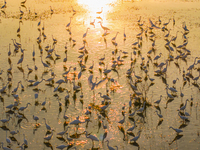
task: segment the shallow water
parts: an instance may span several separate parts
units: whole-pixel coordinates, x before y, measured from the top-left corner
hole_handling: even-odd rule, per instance
[[[94,142],[94,148],[104,149],[108,149],[105,141],[110,140],[109,145],[113,147],[117,145],[119,149],[187,149],[189,148],[198,149],[200,145],[199,130],[199,80],[195,81],[191,78],[184,83],[183,78],[183,72],[188,73],[187,68],[194,63],[194,59],[199,56],[200,24],[200,8],[199,1],[174,1],[154,0],[137,1],[133,2],[112,0],[93,3],[89,1],[66,1],[62,0],[52,1],[45,0],[39,1],[28,0],[23,7],[20,5],[21,1],[8,0],[5,8],[1,9],[0,26],[1,31],[0,40],[0,68],[4,71],[0,76],[0,90],[8,81],[8,75],[11,80],[4,93],[1,93],[0,119],[7,119],[11,116],[11,120],[5,125],[1,124],[0,135],[0,142],[4,142],[4,146],[7,145],[6,140],[6,130],[19,130],[19,134],[14,136],[18,142],[12,141],[11,149],[18,149],[18,144],[22,144],[24,139],[23,134],[25,134],[28,141],[28,145],[27,149],[56,149],[56,146],[63,144],[68,145],[66,134],[63,138],[58,138],[57,133],[65,130],[67,126],[63,117],[65,110],[69,118],[67,122],[72,122],[78,115],[81,121],[85,120],[86,107],[92,106],[91,115],[88,115],[91,121],[80,125],[77,132],[78,137],[75,136],[76,130],[74,125],[69,125],[68,133],[74,139],[70,146],[80,149],[92,149],[92,143],[90,139],[86,138],[83,132],[86,130],[93,135],[97,136],[100,142]],[[169,51],[165,48],[166,40],[164,37],[170,29],[169,41],[179,31],[177,35],[177,39],[172,46],[174,50],[170,53],[174,58],[180,54],[175,47],[183,44],[183,21],[187,26],[189,33],[184,35],[188,38],[188,43],[186,47],[191,52],[185,60],[172,60],[168,62],[168,67],[166,75],[157,76],[154,71],[158,70],[153,60],[156,55],[162,54],[157,63],[165,62],[169,55]],[[102,69],[106,68],[111,70],[112,60],[116,60],[120,56],[123,61],[123,65],[117,66],[116,70],[112,70],[107,76],[109,81],[102,88],[91,91],[88,85],[88,78],[91,74],[88,69],[94,60],[93,77],[93,83],[96,76],[98,81],[104,79],[105,75],[99,71],[99,59],[105,55],[104,65],[101,65]],[[14,103],[14,98],[12,92],[17,86],[18,81],[21,81],[24,87],[24,92],[19,85],[19,90],[15,93],[19,95],[19,107],[25,106],[28,102],[32,104],[22,112],[26,118],[19,123],[17,118],[12,112],[19,113],[16,109],[8,113],[6,106]],[[148,31],[145,37],[145,31],[150,24],[149,19],[159,27],[163,27],[162,23],[167,23],[170,18],[171,20],[167,27],[168,31],[159,29],[152,29],[156,36],[154,51],[147,57],[148,52],[152,46],[152,42],[149,36],[153,34]],[[126,74],[127,70],[131,67],[131,54],[134,61],[132,66],[134,71],[131,75],[134,84],[137,78],[133,75],[142,76],[142,81],[136,84],[138,89],[136,92],[141,92],[142,96],[136,96],[134,92],[129,85],[130,81]],[[79,80],[77,76],[81,69],[79,63],[81,59],[77,58],[82,54],[79,50],[83,45],[83,35],[89,26],[85,47],[89,54],[84,56],[83,63],[86,67]],[[190,115],[188,121],[184,122],[179,118],[177,109],[179,109],[181,104],[185,104],[185,99],[189,99],[186,110]],[[30,80],[41,81],[42,78],[47,79],[52,78],[50,69],[52,69],[56,75],[52,86],[47,86],[48,82],[43,81],[36,87],[30,86],[26,79]],[[103,95],[108,94],[111,99],[110,104],[105,112],[100,112],[98,107],[103,100],[97,92],[102,92]],[[69,81],[60,85],[60,91],[53,92],[58,85],[54,82],[65,78],[61,75],[65,72],[64,66],[68,68],[72,66],[69,77]],[[55,45],[55,52],[62,57],[57,59],[53,52],[53,59],[46,58],[47,54],[45,47],[48,45],[53,47],[53,42],[52,35],[57,41]],[[24,59],[22,65],[17,63],[21,56],[21,51],[14,53],[14,45],[12,39],[16,39],[16,42],[21,43],[21,48],[25,49],[24,54]],[[41,118],[46,118],[47,122],[55,131],[53,131],[53,138],[47,143],[43,139],[47,132],[44,119]],[[177,91],[176,96],[174,100],[170,100],[166,92],[166,83],[171,87],[175,87]],[[149,67],[147,67],[149,77],[155,79],[152,84],[150,80],[145,81],[146,74],[141,69],[142,57],[144,57],[144,67],[149,59]],[[136,113],[132,120],[128,115],[143,106],[143,101],[148,102],[142,117]],[[143,27],[142,40],[142,47],[133,49],[132,44],[138,40],[136,36],[140,32]],[[75,83],[81,85],[81,90],[74,94],[72,80],[74,80],[74,73],[77,73],[75,77]],[[137,135],[138,131],[142,131],[137,143],[130,144],[130,139]],[[102,36],[104,32],[99,23],[100,20],[104,26],[109,28],[109,34],[105,37]],[[107,126],[107,130],[103,129],[102,124],[99,128],[99,120],[97,114],[101,114],[101,118]],[[135,120],[137,127],[133,130],[133,134],[127,134],[126,130],[134,125],[133,120]],[[193,78],[198,77],[198,73],[199,64],[197,64],[192,71]],[[179,136],[170,128],[170,126],[184,130]],[[130,93],[132,98],[139,97],[140,103],[133,99],[131,109],[129,109]],[[38,116],[40,125],[36,128],[32,115]],[[160,120],[155,112],[156,107],[163,116],[163,121]],[[153,102],[159,99],[161,94],[163,96],[158,108]],[[69,104],[65,105],[65,96],[69,90]],[[45,100],[45,96],[47,98],[46,109],[42,109],[41,103]],[[67,63],[63,62],[65,55],[65,51],[66,41],[67,43]],[[40,56],[42,56],[43,61],[49,64],[50,68],[44,68]],[[116,39],[117,47],[110,40],[118,33]],[[70,21],[70,17],[72,17],[70,30],[71,36],[66,26]],[[119,122],[123,117],[125,113],[125,120],[124,124],[120,126]],[[11,43],[11,56],[8,58],[9,43]],[[120,50],[129,52],[124,58]],[[24,13],[21,20],[20,16],[19,6]],[[113,84],[110,79],[116,80],[120,86]],[[95,13],[100,11],[102,6],[104,11],[99,15]],[[30,74],[27,68],[27,64],[33,70]],[[6,72],[12,66],[12,75]],[[41,34],[41,43],[38,44],[37,39]],[[32,54],[34,48],[35,50],[35,60],[34,62]],[[141,15],[140,24],[145,23],[139,28],[138,21]],[[58,97],[63,105],[59,108]],[[104,133],[107,133],[107,137],[102,142]],[[162,22],[160,26],[158,23],[159,15]],[[173,79],[179,78],[174,86]],[[77,11],[74,15],[71,5]],[[20,19],[20,32],[17,33]],[[95,19],[94,26],[89,24]],[[54,11],[51,15],[50,5]],[[123,36],[125,28],[126,41]],[[173,16],[175,20],[175,26],[172,21]],[[41,26],[38,25],[41,16]],[[34,70],[36,64],[39,70]],[[43,31],[47,38],[44,40]],[[34,96],[38,92],[38,99]],[[125,103],[125,110],[121,110]],[[77,40],[75,44],[71,39]],[[181,91],[185,96],[180,96]],[[3,0],[0,4],[3,7]],[[41,55],[41,49],[44,51]],[[134,50],[137,54],[133,54]],[[111,54],[115,51],[115,55]],[[79,97],[83,94],[83,98]],[[12,136],[8,133],[8,137]],[[10,58],[10,65],[8,61]]]

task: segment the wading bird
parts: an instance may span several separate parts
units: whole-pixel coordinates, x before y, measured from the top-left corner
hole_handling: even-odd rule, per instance
[[[94,141],[99,141],[99,139],[95,136],[94,135],[88,135],[87,131],[84,131],[86,138],[88,138],[92,140],[92,145],[94,145]],[[92,146],[93,147],[93,146]]]

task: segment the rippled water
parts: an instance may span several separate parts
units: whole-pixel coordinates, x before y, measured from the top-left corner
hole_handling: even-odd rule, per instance
[[[133,2],[112,0],[108,1],[85,1],[87,0],[67,1],[62,0],[52,1],[45,0],[39,1],[28,0],[23,6],[20,1],[7,0],[6,8],[1,8],[0,39],[0,68],[4,71],[0,76],[0,90],[4,87],[9,79],[9,84],[4,93],[1,93],[0,119],[7,119],[11,116],[11,120],[6,124],[1,123],[0,135],[0,142],[4,142],[4,146],[7,145],[6,140],[6,130],[19,130],[19,134],[15,135],[12,142],[11,148],[16,149],[23,143],[24,139],[23,134],[25,134],[28,144],[27,149],[54,149],[61,144],[68,145],[66,134],[61,138],[55,134],[64,130],[69,126],[68,133],[74,139],[71,143],[70,150],[74,147],[78,149],[92,149],[92,141],[84,136],[85,130],[99,138],[100,142],[94,142],[94,148],[104,149],[108,149],[105,141],[110,140],[109,145],[119,149],[190,149],[188,148],[198,149],[200,140],[199,135],[199,80],[195,81],[190,77],[185,83],[183,80],[183,72],[188,73],[187,68],[194,63],[194,59],[199,56],[200,26],[200,8],[199,1],[160,1],[154,0],[137,1]],[[174,50],[171,54],[174,58],[179,55],[175,47],[183,44],[183,39],[182,34],[184,31],[182,27],[184,22],[189,30],[189,33],[185,35],[188,39],[187,49],[191,52],[185,60],[179,59],[178,61],[174,59],[169,61],[166,75],[157,76],[154,71],[159,70],[153,60],[156,55],[162,54],[157,63],[165,62],[169,55],[169,51],[164,47],[167,41],[164,37],[170,29],[169,41],[179,31],[177,35],[177,39],[172,46]],[[104,65],[101,65],[102,69],[106,68],[111,70],[112,60],[117,60],[118,56],[123,61],[123,65],[117,66],[116,70],[112,70],[107,76],[109,81],[102,88],[91,91],[88,85],[88,78],[90,75],[89,68],[94,60],[93,83],[98,76],[97,81],[104,80],[105,76],[100,70],[99,59],[105,56]],[[26,106],[27,102],[31,103],[23,113],[25,117],[20,123],[13,112],[18,114],[18,110],[8,111],[7,106],[14,103],[14,99],[12,92],[17,86],[18,81],[23,83],[24,90],[19,86],[18,92],[20,105],[14,109]],[[145,37],[145,31],[150,24],[149,19],[158,26],[163,27],[162,24],[171,20],[167,27],[168,31],[159,29],[152,29],[156,36],[155,41],[155,52],[147,55],[152,46],[152,42],[149,36],[153,34],[148,31]],[[132,84],[136,82],[136,78],[134,75],[142,77],[142,81],[136,84],[138,89],[136,92],[141,92],[142,96],[137,96],[130,86],[130,78],[128,78],[126,72],[131,66],[131,52],[133,61],[133,71],[131,75],[133,80]],[[82,54],[79,50],[84,45],[83,36],[89,26],[89,28],[85,42],[85,47],[88,52],[84,57],[83,63],[86,67],[80,79],[76,78],[81,70],[79,63],[81,59],[77,58]],[[77,132],[74,125],[68,125],[68,123],[75,120],[78,115],[81,121],[85,120],[86,107],[91,106],[90,122],[81,124]],[[185,104],[185,99],[189,99],[186,110],[190,115],[188,121],[184,122],[179,118],[177,109],[179,109],[181,104]],[[111,99],[110,104],[104,113],[99,111],[98,107],[103,100],[97,92],[102,92],[103,95],[108,94]],[[41,81],[42,78],[47,79],[52,78],[50,69],[56,74],[53,85],[48,85],[47,81],[43,81],[36,87],[30,86],[26,80],[34,80]],[[53,45],[52,35],[57,41],[55,45],[55,52],[62,57],[57,59],[53,52],[53,59],[46,58],[47,54],[45,48],[48,44],[52,49]],[[69,82],[61,84],[59,91],[53,92],[58,85],[54,82],[65,78],[61,75],[72,66],[69,77]],[[22,65],[17,63],[21,57],[21,51],[14,53],[14,45],[12,39],[16,39],[16,42],[21,43],[21,48],[25,49],[24,54],[24,59]],[[46,118],[47,122],[55,131],[53,131],[53,138],[47,143],[43,139],[47,133],[44,118]],[[166,83],[171,87],[175,87],[178,92],[174,100],[170,100],[166,93]],[[147,103],[142,116],[137,114],[130,120],[129,114],[143,106],[143,100]],[[136,36],[141,32],[141,28],[143,28],[141,47],[134,49],[132,44],[138,40]],[[147,67],[149,77],[155,79],[153,83],[149,80],[145,80],[146,73],[140,68],[146,66],[149,59],[149,67]],[[74,94],[72,81],[75,76],[75,83],[81,85],[81,90]],[[97,23],[102,20],[102,24],[110,29],[107,36],[103,37],[104,32],[99,23]],[[130,139],[137,135],[139,130],[142,134],[136,143],[130,144]],[[192,71],[193,78],[198,77],[199,64],[197,64]],[[134,119],[137,125],[132,134],[127,134],[126,130],[134,125]],[[172,129],[169,129],[170,126],[184,130],[181,134],[177,135]],[[39,125],[36,129],[33,115],[39,116]],[[153,102],[159,99],[161,94],[163,96],[158,108]],[[154,110],[158,110],[163,116],[163,122],[158,117]],[[107,127],[107,131],[102,128],[99,123],[102,119]],[[116,38],[117,47],[111,41],[118,31],[119,33]],[[40,56],[42,56],[43,61],[49,64],[49,68],[44,68]],[[69,90],[69,103],[65,103],[65,96]],[[69,118],[66,123],[63,117],[65,110]],[[41,104],[47,97],[47,102],[44,110]],[[132,97],[132,108],[129,110],[130,93]],[[125,121],[123,125],[118,124],[125,114]],[[66,50],[67,52],[67,62],[63,62]],[[72,16],[70,29],[65,27],[70,21]],[[95,13],[100,11],[102,6],[104,11],[99,15]],[[7,57],[10,43],[11,56]],[[145,24],[139,28],[138,21],[141,15],[140,24]],[[173,82],[175,78],[180,78],[174,86]],[[37,38],[41,36],[41,43],[38,45]],[[35,49],[35,62],[32,55],[33,49]],[[124,56],[119,50],[129,52]],[[6,72],[12,65],[12,70],[10,74]],[[159,15],[162,22],[161,26],[158,23]],[[111,79],[114,79],[119,85],[113,84]],[[34,71],[29,73],[27,65]],[[4,1],[0,1],[0,7],[4,5]],[[17,32],[20,20],[20,33]],[[59,107],[58,98],[63,105]],[[144,66],[141,65],[143,56],[144,60]],[[107,133],[106,137],[103,142],[103,135]],[[135,100],[134,97],[139,97],[140,101]],[[24,15],[20,15],[20,7]],[[124,40],[124,30],[126,34],[126,40]],[[38,70],[34,70],[34,66],[38,66]],[[38,25],[41,16],[41,26]],[[95,19],[94,26],[90,24]],[[38,99],[34,98],[38,92]],[[49,10],[51,5],[53,13]],[[73,13],[72,6],[76,12],[77,13]],[[175,26],[172,21],[175,18]],[[98,120],[98,114],[102,115]],[[7,137],[11,137],[9,131]],[[180,97],[181,92],[185,95]],[[43,34],[47,35],[45,40]],[[122,109],[125,103],[125,110]],[[72,40],[77,40],[74,44]],[[135,56],[133,52],[137,52]],[[67,48],[65,48],[67,41]]]

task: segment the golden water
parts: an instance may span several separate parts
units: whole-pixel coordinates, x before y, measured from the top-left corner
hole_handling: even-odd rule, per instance
[[[11,67],[8,61],[8,57],[9,43],[11,43],[11,54],[10,58],[12,66],[11,87],[6,89],[6,93],[1,94],[3,99],[0,105],[1,119],[8,119],[9,115],[5,107],[15,102],[11,92],[17,87],[17,83],[21,81],[25,88],[22,92],[20,86],[17,92],[20,98],[20,103],[19,107],[24,106],[29,102],[31,103],[24,112],[25,117],[19,125],[17,122],[17,118],[11,113],[12,118],[6,126],[9,130],[19,130],[19,134],[15,135],[16,140],[21,144],[23,143],[23,134],[25,134],[29,144],[27,149],[47,149],[43,139],[46,133],[45,121],[41,118],[46,118],[47,122],[55,131],[53,137],[49,142],[55,150],[57,145],[66,144],[68,143],[58,139],[56,133],[64,130],[64,122],[63,115],[66,108],[66,114],[69,116],[68,122],[73,121],[78,115],[83,122],[87,105],[100,105],[102,100],[97,92],[107,93],[111,98],[111,105],[107,108],[105,113],[106,117],[101,116],[108,128],[106,140],[110,141],[109,145],[113,147],[117,145],[119,149],[157,149],[187,149],[191,148],[196,149],[200,148],[199,127],[199,88],[193,85],[194,81],[192,79],[183,86],[183,70],[187,72],[187,68],[194,62],[194,58],[200,56],[200,47],[199,43],[200,39],[200,1],[181,1],[172,0],[168,1],[160,0],[127,1],[111,0],[94,1],[84,0],[71,1],[63,0],[52,1],[46,0],[27,0],[24,6],[20,5],[21,1],[17,0],[7,0],[6,8],[1,9],[0,24],[0,69],[5,71],[0,76],[0,89],[6,84],[8,79],[7,70]],[[138,27],[138,20],[141,15],[144,31],[149,25],[149,18],[154,22],[158,21],[159,16],[163,23],[167,23],[169,19],[175,19],[175,25],[172,24],[172,20],[167,27],[170,31],[170,35],[169,39],[179,31],[176,42],[176,46],[183,44],[182,34],[183,30],[182,26],[184,21],[189,29],[187,47],[191,52],[186,61],[178,60],[179,68],[174,64],[175,60],[170,62],[167,71],[166,80],[171,88],[173,85],[172,81],[178,77],[179,79],[175,86],[178,92],[174,100],[166,105],[168,98],[165,90],[166,86],[163,82],[161,77],[154,75],[154,71],[158,69],[150,62],[148,73],[150,77],[155,79],[154,84],[148,89],[147,87],[152,83],[148,80],[144,80],[145,74],[140,68],[141,60],[141,56],[147,61],[147,53],[151,47],[152,41],[145,37],[144,32],[142,42],[141,55],[135,55],[136,61],[134,66],[135,74],[142,77],[143,81],[137,84],[139,90],[143,95],[150,106],[146,107],[143,118],[137,115],[133,116],[137,126],[133,131],[134,135],[137,136],[138,130],[142,131],[140,137],[135,145],[130,144],[128,141],[134,137],[120,131],[118,127],[118,122],[123,118],[122,113],[122,107],[125,103],[125,123],[122,125],[125,131],[135,124],[128,119],[130,94],[134,94],[129,84],[129,80],[126,76],[126,72],[130,67],[130,58],[133,51],[132,44],[137,41],[136,35],[142,30]],[[76,68],[76,72],[79,73],[81,69],[78,63],[80,54],[79,50],[83,45],[83,35],[89,27],[86,39],[86,48],[88,52],[88,58],[86,64],[86,71],[82,72],[82,77],[76,83],[80,82],[82,86],[82,90],[76,94],[73,93],[73,84],[67,83],[59,85],[64,89],[64,92],[53,92],[57,85],[55,82],[52,87],[45,84],[48,83],[44,81],[37,87],[40,89],[38,99],[35,101],[35,87],[30,86],[26,80],[36,80],[47,79],[51,77],[51,72],[44,73],[44,68],[41,62],[40,51],[37,41],[43,26],[46,37],[45,41],[42,36],[40,45],[43,50],[42,58],[44,62],[49,61],[50,67],[56,75],[54,81],[63,79],[62,74],[65,72],[63,66]],[[93,96],[93,91],[90,91],[87,80],[90,75],[88,69],[94,60],[93,76],[100,80],[105,76],[99,72],[99,59],[105,56],[105,67],[111,68],[112,62],[112,51],[118,51],[115,57],[118,58],[120,50],[128,52],[128,56],[123,59],[125,64],[117,68],[118,74],[112,70],[107,77],[114,78],[121,86],[112,92],[110,88],[112,84],[110,81],[100,89],[95,90],[95,96]],[[98,126],[98,116],[99,112],[96,107],[92,107],[92,113],[90,117],[91,122],[80,125],[77,134],[81,134],[79,138],[74,138],[73,142],[77,149],[90,149],[92,146],[91,140],[86,138],[83,132],[86,130],[93,135],[96,135],[100,141],[102,141],[104,132],[103,128]],[[161,52],[163,54],[157,63],[163,62],[168,58],[169,53],[164,46],[166,42],[164,38],[165,33],[159,29],[153,29],[156,36],[156,51],[150,55],[152,59]],[[179,109],[181,104],[185,104],[186,99],[191,99],[191,95],[193,98],[193,106],[189,100],[186,110],[190,115],[189,121],[182,125],[182,120],[179,118],[177,109]],[[53,43],[52,36],[57,40],[55,47],[56,52],[62,58],[57,60],[53,52],[53,60],[46,58],[47,54],[44,48],[48,45],[52,47]],[[24,50],[24,59],[22,66],[16,64],[21,57],[21,50],[14,55],[14,46],[11,39],[15,39],[21,46]],[[155,112],[154,101],[159,99],[160,95],[164,96],[159,106],[163,117],[163,121],[158,127],[159,119]],[[0,136],[0,142],[4,142],[4,146],[7,145],[5,129],[1,123]],[[110,29],[109,33],[106,37],[106,43],[102,37],[103,31],[98,21],[102,21],[102,24]],[[94,141],[94,146],[103,149],[107,149],[107,143]],[[182,128],[180,139],[175,139],[177,133],[168,127]],[[66,107],[64,98],[67,94],[66,89],[70,91],[70,104]],[[24,13],[21,22],[19,35],[16,30],[19,28],[20,14],[19,6]],[[34,115],[38,116],[40,125],[36,130],[35,123],[32,116]],[[72,128],[68,129],[69,135],[73,135],[76,133],[74,125],[68,125]],[[116,47],[112,44],[111,39],[115,36],[118,31],[119,33],[116,39],[118,46]],[[66,26],[70,21],[71,16],[71,37],[67,30]],[[46,111],[42,109],[41,103],[45,100],[47,96]],[[63,62],[65,55],[65,47],[67,41],[67,63]],[[18,143],[13,141],[11,147],[13,149],[18,149]],[[192,73],[195,78],[199,75],[198,70],[193,70]],[[59,109],[58,96],[63,104],[62,110]],[[28,74],[27,64],[33,69],[32,73]],[[35,61],[33,61],[32,56],[33,46],[35,49]],[[175,57],[179,54],[174,48],[173,56]],[[127,37],[125,41],[123,40],[124,28]],[[77,40],[74,47],[70,38]],[[103,6],[103,12],[99,15],[95,13],[100,11]],[[41,26],[37,26],[41,16]],[[184,93],[184,98],[180,97],[180,92]],[[89,24],[95,19],[94,26]],[[36,72],[34,69],[35,65],[39,68]],[[83,93],[83,105],[80,97]],[[0,1],[0,6],[3,6],[4,2]],[[53,10],[53,14],[51,14],[50,5]],[[74,14],[71,7],[77,12]],[[132,111],[139,108],[135,106]],[[196,85],[200,85],[198,79]],[[200,67],[195,64],[195,68]],[[73,68],[70,73],[74,73]]]

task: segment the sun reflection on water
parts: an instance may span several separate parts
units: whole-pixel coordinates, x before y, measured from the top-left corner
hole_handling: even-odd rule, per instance
[[[118,0],[77,0],[78,4],[82,5],[87,9],[89,13],[88,15],[90,16],[88,22],[90,22],[91,25],[92,21],[93,23],[95,18],[95,23],[93,24],[97,25],[98,21],[102,21],[102,22],[106,23],[106,19],[105,18],[107,13],[112,10],[111,4],[115,3]]]
[[[81,4],[88,6],[89,10],[91,13],[91,14],[96,15],[100,15],[96,12],[101,12],[102,10],[102,13],[107,12],[110,8],[109,4],[111,4],[117,1],[115,0],[78,0],[78,3]]]

